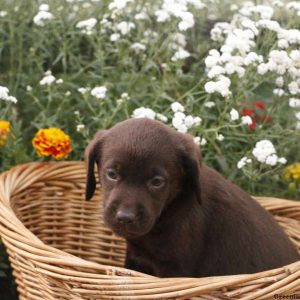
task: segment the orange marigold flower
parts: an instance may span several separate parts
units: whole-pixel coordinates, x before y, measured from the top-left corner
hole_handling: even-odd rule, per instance
[[[10,131],[10,122],[4,120],[0,120],[0,146],[4,144],[7,137],[7,135]]]
[[[32,141],[33,146],[35,147],[39,156],[51,156],[58,160],[67,157],[72,150],[71,145],[71,140],[69,136],[65,132],[58,128],[50,128],[46,129],[40,129],[35,136]]]

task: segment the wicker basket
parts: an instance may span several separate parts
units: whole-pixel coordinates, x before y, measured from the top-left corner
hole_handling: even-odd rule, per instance
[[[99,191],[92,201],[84,201],[85,173],[83,164],[79,162],[64,162],[62,163],[30,163],[16,167],[0,176],[0,234],[7,249],[17,283],[20,299],[50,300],[55,299],[114,299],[118,300],[171,299],[272,299],[275,294],[300,294],[300,261],[284,267],[255,274],[202,278],[166,278],[162,279],[122,268],[125,251],[125,242],[105,227],[102,221],[102,206]],[[271,198],[258,198],[259,202],[271,212],[300,250],[300,203],[291,201]]]

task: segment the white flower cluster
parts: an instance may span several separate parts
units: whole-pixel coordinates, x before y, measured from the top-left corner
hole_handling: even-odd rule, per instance
[[[128,14],[135,14],[133,18],[137,21],[148,19],[150,17],[149,12],[146,8],[142,8],[139,12],[136,13],[131,4],[135,0],[127,0],[123,1],[119,0],[114,0],[109,5],[110,13],[104,16],[100,23],[101,28],[101,32],[109,34],[111,42],[117,42],[121,37],[129,35],[138,26],[135,22],[128,20]],[[188,10],[190,6],[200,10],[206,6],[199,0],[162,0],[161,8],[151,13],[153,13],[156,17],[156,21],[159,23],[164,22],[176,18],[178,19],[178,26],[181,31],[184,31],[190,28],[194,25],[194,15]],[[171,61],[175,62],[184,60],[190,56],[190,54],[185,48],[186,43],[184,34],[175,33],[173,42],[170,46],[174,52],[173,56],[171,57]],[[140,42],[133,43],[129,48],[138,53],[146,50],[147,45],[146,40],[157,37],[158,34],[150,29],[149,29],[144,32],[144,39]]]
[[[294,79],[300,79],[300,50],[293,50],[289,53],[283,50],[272,50],[269,54],[268,61],[259,65],[258,68],[258,73],[262,75],[268,72],[272,72],[276,73],[281,76],[286,74],[290,75]],[[284,84],[283,77],[281,82],[276,82],[276,84],[282,87],[283,83]],[[293,88],[289,88],[291,94],[295,94],[299,91],[294,91]]]
[[[96,86],[98,87],[94,87],[91,91],[91,95],[97,98],[98,99],[104,99],[106,96],[107,91],[107,87],[103,86]]]
[[[103,19],[101,22],[102,28],[101,30],[105,32],[108,31],[112,31],[114,32],[110,34],[110,39],[113,43],[114,42],[118,41],[121,37],[121,35],[125,36],[129,34],[130,34],[131,31],[136,28],[136,26],[133,22],[121,21],[120,23],[112,25],[112,23],[111,22],[106,20],[107,19]]]
[[[199,145],[203,146],[207,144],[207,140],[203,137],[198,136],[194,137],[194,139],[193,139],[195,144],[199,146],[201,146]]]
[[[130,97],[127,92],[123,92],[120,97],[120,98],[116,100],[117,104],[120,105],[124,103],[130,99]]]
[[[287,3],[287,6],[286,4],[287,9],[292,10],[293,10],[298,14],[296,15],[300,16],[300,2],[298,1],[294,1]]]
[[[138,52],[136,53],[144,51],[146,50],[146,46],[144,44],[136,42],[137,43],[133,43],[130,47],[130,49],[132,49],[136,52]]]
[[[300,108],[300,99],[294,96],[300,96],[300,50],[291,50],[289,53],[284,50],[272,50],[269,55],[267,63],[260,65],[258,69],[258,73],[263,75],[268,72],[272,72],[277,74],[281,76],[276,78],[275,83],[277,87],[272,92],[280,97],[284,95],[288,95],[292,96],[289,100],[289,105],[291,108],[298,109]],[[296,127],[298,130],[300,127],[300,120],[296,117],[297,120]]]
[[[234,28],[230,25],[226,27],[223,22],[221,28],[226,30],[222,31],[217,24],[212,31],[212,39],[222,38],[223,34],[227,36],[222,47],[220,48],[220,52],[215,49],[210,50],[208,55],[205,60],[207,76],[212,80],[205,83],[205,89],[207,93],[218,93],[225,97],[229,96],[231,92],[229,88],[231,84],[230,76],[236,73],[240,77],[244,77],[246,69],[249,65],[256,65],[263,61],[263,57],[250,50],[255,44],[253,40],[255,36],[253,32],[249,29],[245,30]]]
[[[132,118],[146,118],[154,120],[156,115],[156,114],[152,109],[143,107],[139,107],[141,108],[138,108],[133,111]]]
[[[126,35],[130,33],[130,31],[136,27],[134,23],[125,21],[123,21],[118,24],[117,24],[116,28],[119,30],[122,35]]]
[[[249,158],[245,156],[245,157],[242,158],[237,164],[237,168],[240,169],[247,165],[248,163],[249,165],[252,161],[253,160]]]
[[[41,26],[45,26],[47,22],[48,21],[54,18],[51,12],[49,12],[49,5],[47,4],[42,4],[39,6],[39,10],[38,13],[34,16],[33,21],[36,25]]]
[[[96,26],[97,22],[98,21],[94,18],[88,18],[90,19],[83,20],[79,22],[76,24],[76,28],[81,29],[81,32],[85,34],[90,35],[94,32],[94,27]]]
[[[221,41],[225,39],[226,35],[227,35],[233,30],[233,26],[229,23],[225,22],[217,22],[211,30],[210,34],[212,39],[212,40],[217,41]]]
[[[284,164],[288,161],[284,157],[278,158],[275,147],[274,146],[271,141],[267,140],[262,140],[258,142],[257,142],[254,149],[253,149],[252,153],[257,160],[258,161],[262,163],[264,163],[271,166],[275,166],[277,163]]]
[[[204,107],[211,108],[217,105],[216,104],[216,103],[212,101],[208,101],[204,103]]]
[[[290,98],[289,101],[289,106],[292,108],[300,108],[300,99],[296,98]]]
[[[185,110],[183,106],[178,102],[174,102],[171,104],[171,108],[174,113],[174,115],[172,119],[172,124],[176,130],[182,133],[186,133],[188,130],[194,126],[198,126],[201,124],[202,120],[199,116],[195,117],[191,115],[186,115],[184,112]]]
[[[184,49],[183,48],[179,48],[174,54],[171,59],[172,61],[176,61],[183,60],[191,55],[190,54],[190,53]]]
[[[193,27],[195,22],[194,17],[192,13],[188,11],[188,4],[198,9],[202,9],[206,6],[202,1],[198,0],[163,0],[163,3],[160,9],[155,12],[157,22],[165,22],[169,20],[173,17],[175,17],[179,20],[178,27],[180,31],[185,31],[188,29]]]
[[[40,85],[51,85],[53,83],[59,84],[63,83],[63,79],[57,79],[53,76],[51,71],[49,70],[44,73],[44,77],[39,81]]]
[[[172,124],[175,129],[179,132],[183,133],[187,133],[188,130],[193,127],[201,125],[202,119],[199,117],[195,117],[191,115],[187,115],[184,113],[185,109],[179,102],[173,102],[171,105],[171,109],[174,114],[172,118]],[[163,114],[157,113],[153,110],[149,108],[144,107],[140,107],[135,109],[132,114],[132,118],[148,118],[153,120],[155,119],[159,120],[163,122],[167,122],[168,118]],[[204,137],[196,136],[193,141],[198,145],[204,146],[208,142]],[[216,135],[217,140],[222,141],[225,137],[221,134]]]
[[[111,33],[110,39],[113,43],[114,42],[120,39],[120,34],[118,33],[113,33],[112,35]]]
[[[76,125],[76,131],[81,133],[84,132],[85,128],[85,125],[83,124],[80,124]]]
[[[232,93],[231,92],[229,89],[231,82],[229,78],[225,76],[221,75],[217,77],[216,81],[210,81],[205,84],[205,91],[208,93],[215,93],[215,92],[219,93],[224,97],[228,96]]]
[[[131,8],[127,5],[134,2],[134,0],[114,0],[109,3],[108,7],[109,9],[109,13],[105,14],[102,19],[99,23],[100,27],[100,32],[109,35],[112,42],[116,42],[120,39],[122,35],[127,35],[137,26],[133,22],[127,21],[129,14],[133,12]],[[81,29],[81,32],[85,34],[90,35],[95,32],[95,28],[98,22],[96,18],[89,18],[81,21],[76,24],[76,28]],[[94,2],[98,2],[101,0],[91,0]],[[126,21],[121,19],[124,17]],[[86,4],[91,4],[89,3],[83,3]],[[119,22],[114,21],[118,20]]]
[[[232,108],[229,113],[229,116],[231,121],[235,121],[239,120],[240,116],[238,111],[236,109]],[[252,124],[253,122],[252,118],[249,116],[242,116],[241,119],[241,124],[245,125],[249,125],[248,126]]]
[[[13,96],[9,95],[9,89],[7,87],[1,86],[0,87],[0,100],[9,101],[7,102],[17,103],[17,99]]]
[[[103,16],[105,17],[100,21],[101,27],[101,31],[106,33],[108,32],[112,32],[110,35],[110,40],[113,42],[118,41],[122,35],[129,35],[132,30],[136,28],[136,25],[132,22],[125,20],[121,21],[118,23],[111,22],[118,17],[118,21],[121,18],[123,13],[127,20],[127,15],[132,13],[132,10],[128,6],[129,4],[134,2],[134,0],[114,0],[110,2],[108,7],[111,13]]]
[[[274,89],[274,94],[281,96],[288,94],[295,95],[300,93],[300,51],[293,49],[300,45],[300,29],[284,29],[276,20],[271,20],[274,14],[274,10],[271,6],[263,5],[255,5],[251,2],[246,1],[244,5],[233,17],[231,23],[222,22],[216,23],[214,27],[211,31],[211,39],[222,43],[220,50],[212,49],[209,53],[205,60],[207,75],[210,80],[205,86],[206,93],[218,93],[225,97],[231,94],[229,89],[231,75],[236,73],[240,78],[245,76],[248,67],[257,68],[257,73],[261,75],[271,72],[286,77],[276,82],[277,88]],[[255,41],[257,37],[262,29],[271,31],[275,33],[277,37],[277,43],[278,49],[272,49],[268,55],[266,63],[263,56],[253,51],[257,45]],[[287,9],[294,10],[298,13],[300,12],[299,3],[295,2],[290,2],[285,5],[279,1],[273,1],[273,5],[282,9]],[[220,88],[220,85],[225,86],[225,88]],[[288,47],[292,47],[289,51]],[[283,89],[286,85],[286,90]]]
[[[87,94],[90,90],[90,88],[81,87],[76,90],[83,95]]]
[[[274,72],[281,76],[275,80],[277,87],[273,92],[279,96],[288,95],[292,95],[292,96],[300,94],[300,50],[291,50],[289,54],[283,50],[274,50],[270,52],[268,63],[262,64],[258,67],[258,73],[263,75],[267,72]],[[291,98],[290,104],[291,108],[295,102],[294,99],[296,98]],[[284,90],[284,85],[286,84],[287,89]],[[285,76],[285,79],[282,77]]]
[[[109,9],[112,10],[121,10],[125,8],[128,4],[128,3],[133,2],[135,1],[133,0],[113,0],[109,5]]]
[[[252,152],[253,155],[258,162],[263,163],[270,166],[275,166],[278,164],[286,164],[287,162],[286,158],[282,157],[279,158],[276,153],[276,150],[274,146],[270,140],[261,140],[256,143],[256,144]],[[240,169],[244,168],[247,164],[251,164],[252,163],[252,159],[245,156],[239,160],[237,164],[237,168]]]
[[[187,44],[185,35],[182,34],[177,32],[172,35],[172,41],[171,46],[173,50],[177,50],[176,51],[170,60],[175,62],[178,61],[183,60],[190,56],[190,53],[186,50],[184,49]]]
[[[53,76],[51,71],[49,70],[44,73],[44,77],[40,80],[40,85],[50,85],[55,82],[56,78]]]
[[[5,17],[8,13],[9,12],[5,11],[1,10],[0,13],[0,17]]]
[[[230,114],[230,117],[231,121],[235,121],[239,119],[239,114],[237,110],[233,108],[232,108],[229,114]]]
[[[163,122],[167,122],[168,120],[168,119],[165,115],[158,113],[149,108],[141,107],[134,110],[131,117],[134,118],[146,118],[154,120],[155,119],[159,120]]]
[[[220,134],[216,134],[216,139],[221,142],[222,141],[223,141],[225,137],[223,136],[225,135]]]
[[[171,105],[171,109],[174,114],[172,120],[172,124],[174,128],[178,131],[182,133],[186,133],[189,129],[195,126],[199,126],[203,120],[199,117],[195,117],[191,115],[186,115],[184,112],[185,110],[183,106],[178,102],[173,102]],[[157,113],[151,109],[149,108],[141,107],[134,110],[132,116],[134,118],[142,118],[157,119],[161,121],[166,122],[168,121],[168,119],[165,115]],[[221,135],[219,138],[222,139]]]
[[[240,14],[249,17],[259,15],[261,19],[271,19],[273,15],[274,11],[272,7],[264,5],[255,5],[251,2],[246,2],[242,9],[240,10]]]

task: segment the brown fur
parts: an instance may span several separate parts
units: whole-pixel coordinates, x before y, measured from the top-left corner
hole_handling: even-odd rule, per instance
[[[109,227],[127,240],[127,253],[125,267],[161,277],[169,277],[188,276],[195,277],[247,273],[252,273],[282,266],[299,260],[299,255],[293,245],[268,212],[241,189],[201,162],[201,154],[191,137],[177,132],[159,122],[146,119],[131,119],[118,124],[108,131],[100,131],[86,149],[85,158],[87,166],[87,181],[86,198],[89,199],[93,196],[96,185],[93,169],[96,162],[98,166],[100,182],[103,188],[104,208],[104,220]]]

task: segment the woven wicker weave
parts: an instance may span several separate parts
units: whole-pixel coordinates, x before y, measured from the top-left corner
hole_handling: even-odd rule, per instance
[[[125,251],[125,242],[106,228],[102,222],[102,207],[99,191],[92,201],[84,201],[85,173],[83,164],[78,162],[65,162],[61,163],[32,163],[18,166],[0,176],[0,234],[8,252],[21,299],[50,299],[110,299],[129,300],[156,299],[272,299],[275,294],[300,294],[300,261],[284,267],[255,274],[202,278],[167,278],[161,279],[122,268]],[[271,212],[300,250],[300,203],[274,198],[258,198],[259,202]]]

